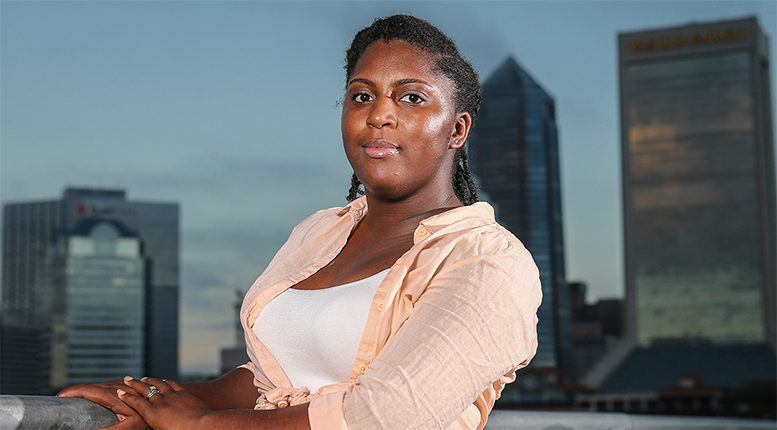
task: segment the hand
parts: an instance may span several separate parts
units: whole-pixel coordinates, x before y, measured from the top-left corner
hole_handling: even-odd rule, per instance
[[[80,384],[66,388],[58,393],[57,396],[61,397],[82,398],[90,400],[103,406],[115,413],[120,422],[109,427],[111,430],[134,429],[146,429],[150,427],[144,420],[135,410],[119,399],[117,393],[117,389],[128,389],[122,380],[113,380],[97,384]]]
[[[201,417],[211,411],[202,401],[189,392],[179,383],[169,380],[161,380],[154,378],[144,378],[137,380],[127,376],[123,382],[132,389],[125,391],[120,388],[116,390],[120,399],[140,414],[145,421],[155,429],[191,429],[196,428]],[[152,392],[152,387],[159,391],[148,398],[148,394]]]

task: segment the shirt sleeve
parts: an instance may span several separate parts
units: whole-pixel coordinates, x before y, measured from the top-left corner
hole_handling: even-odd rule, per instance
[[[471,258],[444,269],[435,277],[416,303],[413,313],[361,376],[355,381],[352,391],[343,395],[331,394],[314,399],[309,410],[311,428],[387,429],[445,429],[486,390],[501,379],[527,364],[537,349],[536,314],[542,296],[537,268],[526,250],[511,248],[497,253]]]

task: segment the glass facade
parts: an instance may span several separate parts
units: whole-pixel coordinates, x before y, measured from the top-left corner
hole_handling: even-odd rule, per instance
[[[42,395],[51,394],[50,350],[51,336],[50,332],[52,299],[45,276],[48,249],[60,225],[60,205],[58,201],[42,201],[33,203],[5,205],[3,209],[2,292],[0,325],[0,393]]]
[[[60,235],[52,268],[57,282],[53,282],[57,304],[53,313],[52,386],[57,387],[81,383],[91,383],[119,378],[128,375],[144,375],[145,299],[145,276],[146,262],[141,252],[142,247],[140,239],[120,223],[85,219],[72,232]]]
[[[716,343],[767,342],[769,321],[774,321],[774,172],[771,126],[761,123],[770,119],[760,93],[768,88],[768,56],[765,60],[757,48],[759,29],[752,19],[621,35],[621,99],[625,237],[627,290],[633,334],[641,345],[668,340],[693,339]],[[771,160],[762,160],[765,153]]]
[[[543,293],[543,301],[538,313],[539,348],[532,363],[537,366],[550,367],[561,367],[569,344],[568,331],[569,308],[566,296],[563,244],[558,146],[554,101],[512,58],[508,58],[483,84],[484,100],[469,143],[472,169],[482,190],[487,194],[497,213],[497,220],[516,235],[530,251],[539,269]]]
[[[86,220],[97,220],[120,223],[142,243],[142,280],[143,320],[138,327],[143,327],[143,341],[138,352],[142,358],[141,371],[132,373],[174,379],[178,377],[179,206],[173,203],[129,201],[122,190],[79,189],[68,188],[60,200],[13,203],[5,204],[3,210],[2,335],[0,353],[0,392],[11,394],[51,394],[55,387],[49,381],[62,382],[68,365],[61,359],[67,355],[62,346],[66,328],[63,322],[52,320],[56,310],[62,312],[62,305],[69,302],[63,292],[65,285],[75,285],[82,281],[96,285],[101,282],[108,289],[114,278],[138,275],[123,272],[125,265],[92,256],[82,257],[64,252],[58,238],[63,234],[69,234]],[[136,346],[130,336],[122,334],[132,349]],[[82,230],[74,236],[88,236]],[[119,272],[108,275],[113,269]],[[112,315],[123,315],[117,311]]]

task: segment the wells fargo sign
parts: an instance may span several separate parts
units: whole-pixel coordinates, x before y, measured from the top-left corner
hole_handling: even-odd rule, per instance
[[[685,34],[671,35],[663,37],[655,37],[639,39],[628,41],[628,48],[631,53],[650,52],[692,47],[703,45],[709,45],[742,41],[748,39],[750,35],[748,28],[741,27],[737,28],[692,32]]]
[[[91,202],[78,202],[75,209],[78,216],[85,217],[118,217],[135,216],[136,212],[135,208],[126,206],[103,204]]]

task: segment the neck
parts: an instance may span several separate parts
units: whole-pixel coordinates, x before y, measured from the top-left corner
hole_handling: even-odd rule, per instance
[[[451,189],[450,195],[439,195],[432,198],[421,196],[416,196],[398,201],[384,200],[374,196],[367,194],[368,213],[363,222],[365,228],[369,231],[383,237],[391,237],[411,235],[421,220],[445,211],[462,205]]]

